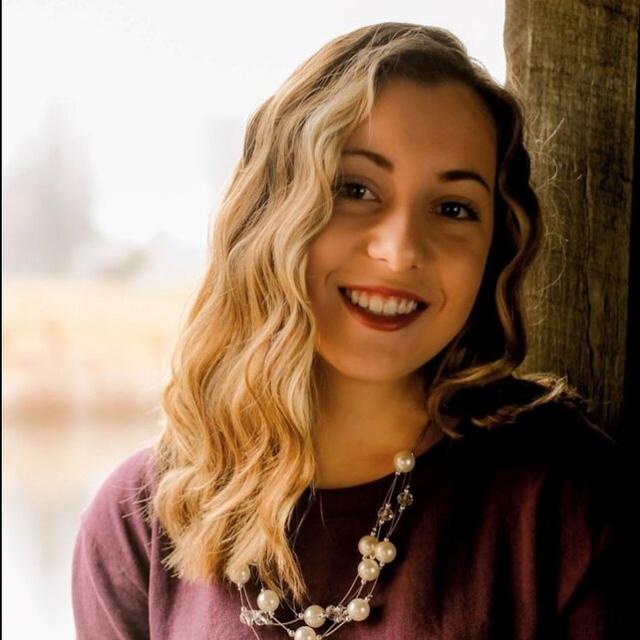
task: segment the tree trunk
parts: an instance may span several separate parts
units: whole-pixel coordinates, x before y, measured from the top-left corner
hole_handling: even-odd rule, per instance
[[[507,61],[507,87],[520,95],[526,110],[526,144],[532,155],[533,181],[541,200],[547,232],[543,251],[526,286],[530,332],[530,352],[520,371],[550,371],[564,375],[591,403],[598,422],[615,437],[620,435],[625,406],[625,375],[627,387],[634,376],[637,384],[637,353],[630,354],[633,327],[629,327],[630,273],[632,242],[631,236],[633,179],[634,135],[636,128],[636,84],[640,4],[635,0],[562,0],[507,0],[504,36]]]

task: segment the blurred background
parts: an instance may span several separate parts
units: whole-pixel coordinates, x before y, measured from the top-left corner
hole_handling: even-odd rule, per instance
[[[159,401],[179,323],[204,269],[208,231],[227,178],[239,157],[246,120],[299,63],[332,38],[363,25],[389,20],[439,25],[454,31],[499,82],[504,83],[506,65],[502,42],[503,2],[465,0],[405,1],[241,2],[220,4],[187,0],[177,3],[143,0],[2,0],[2,279],[3,555],[2,578],[3,638],[72,638],[74,634],[70,595],[70,560],[80,515],[107,473],[138,448],[148,445],[159,430]]]

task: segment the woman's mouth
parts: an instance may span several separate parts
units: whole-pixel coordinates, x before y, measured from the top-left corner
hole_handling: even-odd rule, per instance
[[[362,307],[351,300],[345,289],[340,287],[339,291],[347,309],[353,317],[366,327],[382,331],[393,331],[401,329],[415,321],[430,305],[419,303],[415,310],[409,313],[402,313],[394,315],[387,315],[377,314],[370,310]]]

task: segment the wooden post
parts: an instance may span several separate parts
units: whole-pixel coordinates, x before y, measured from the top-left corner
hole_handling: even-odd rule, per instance
[[[637,381],[639,353],[630,354],[631,344],[639,344],[629,332],[639,332],[640,326],[629,327],[631,266],[632,240],[631,232],[633,189],[634,136],[636,129],[636,80],[638,65],[638,27],[640,4],[635,0],[601,0],[552,2],[548,0],[507,0],[504,36],[507,65],[507,87],[516,92],[524,102],[527,118],[525,140],[532,155],[533,179],[539,195],[547,228],[544,250],[525,289],[529,304],[530,352],[520,371],[551,371],[564,375],[590,401],[600,424],[617,439],[630,415],[625,406],[625,386]],[[633,250],[638,251],[636,231]]]

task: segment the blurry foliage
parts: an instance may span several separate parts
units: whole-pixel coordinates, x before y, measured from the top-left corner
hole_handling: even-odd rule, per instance
[[[3,287],[5,301],[2,332],[3,375],[3,416],[11,421],[59,422],[79,415],[88,417],[91,421],[135,418],[157,412],[161,386],[169,370],[170,355],[177,335],[179,320],[190,292],[187,285],[160,283],[134,283],[115,280],[69,280],[22,278],[4,278]]]

